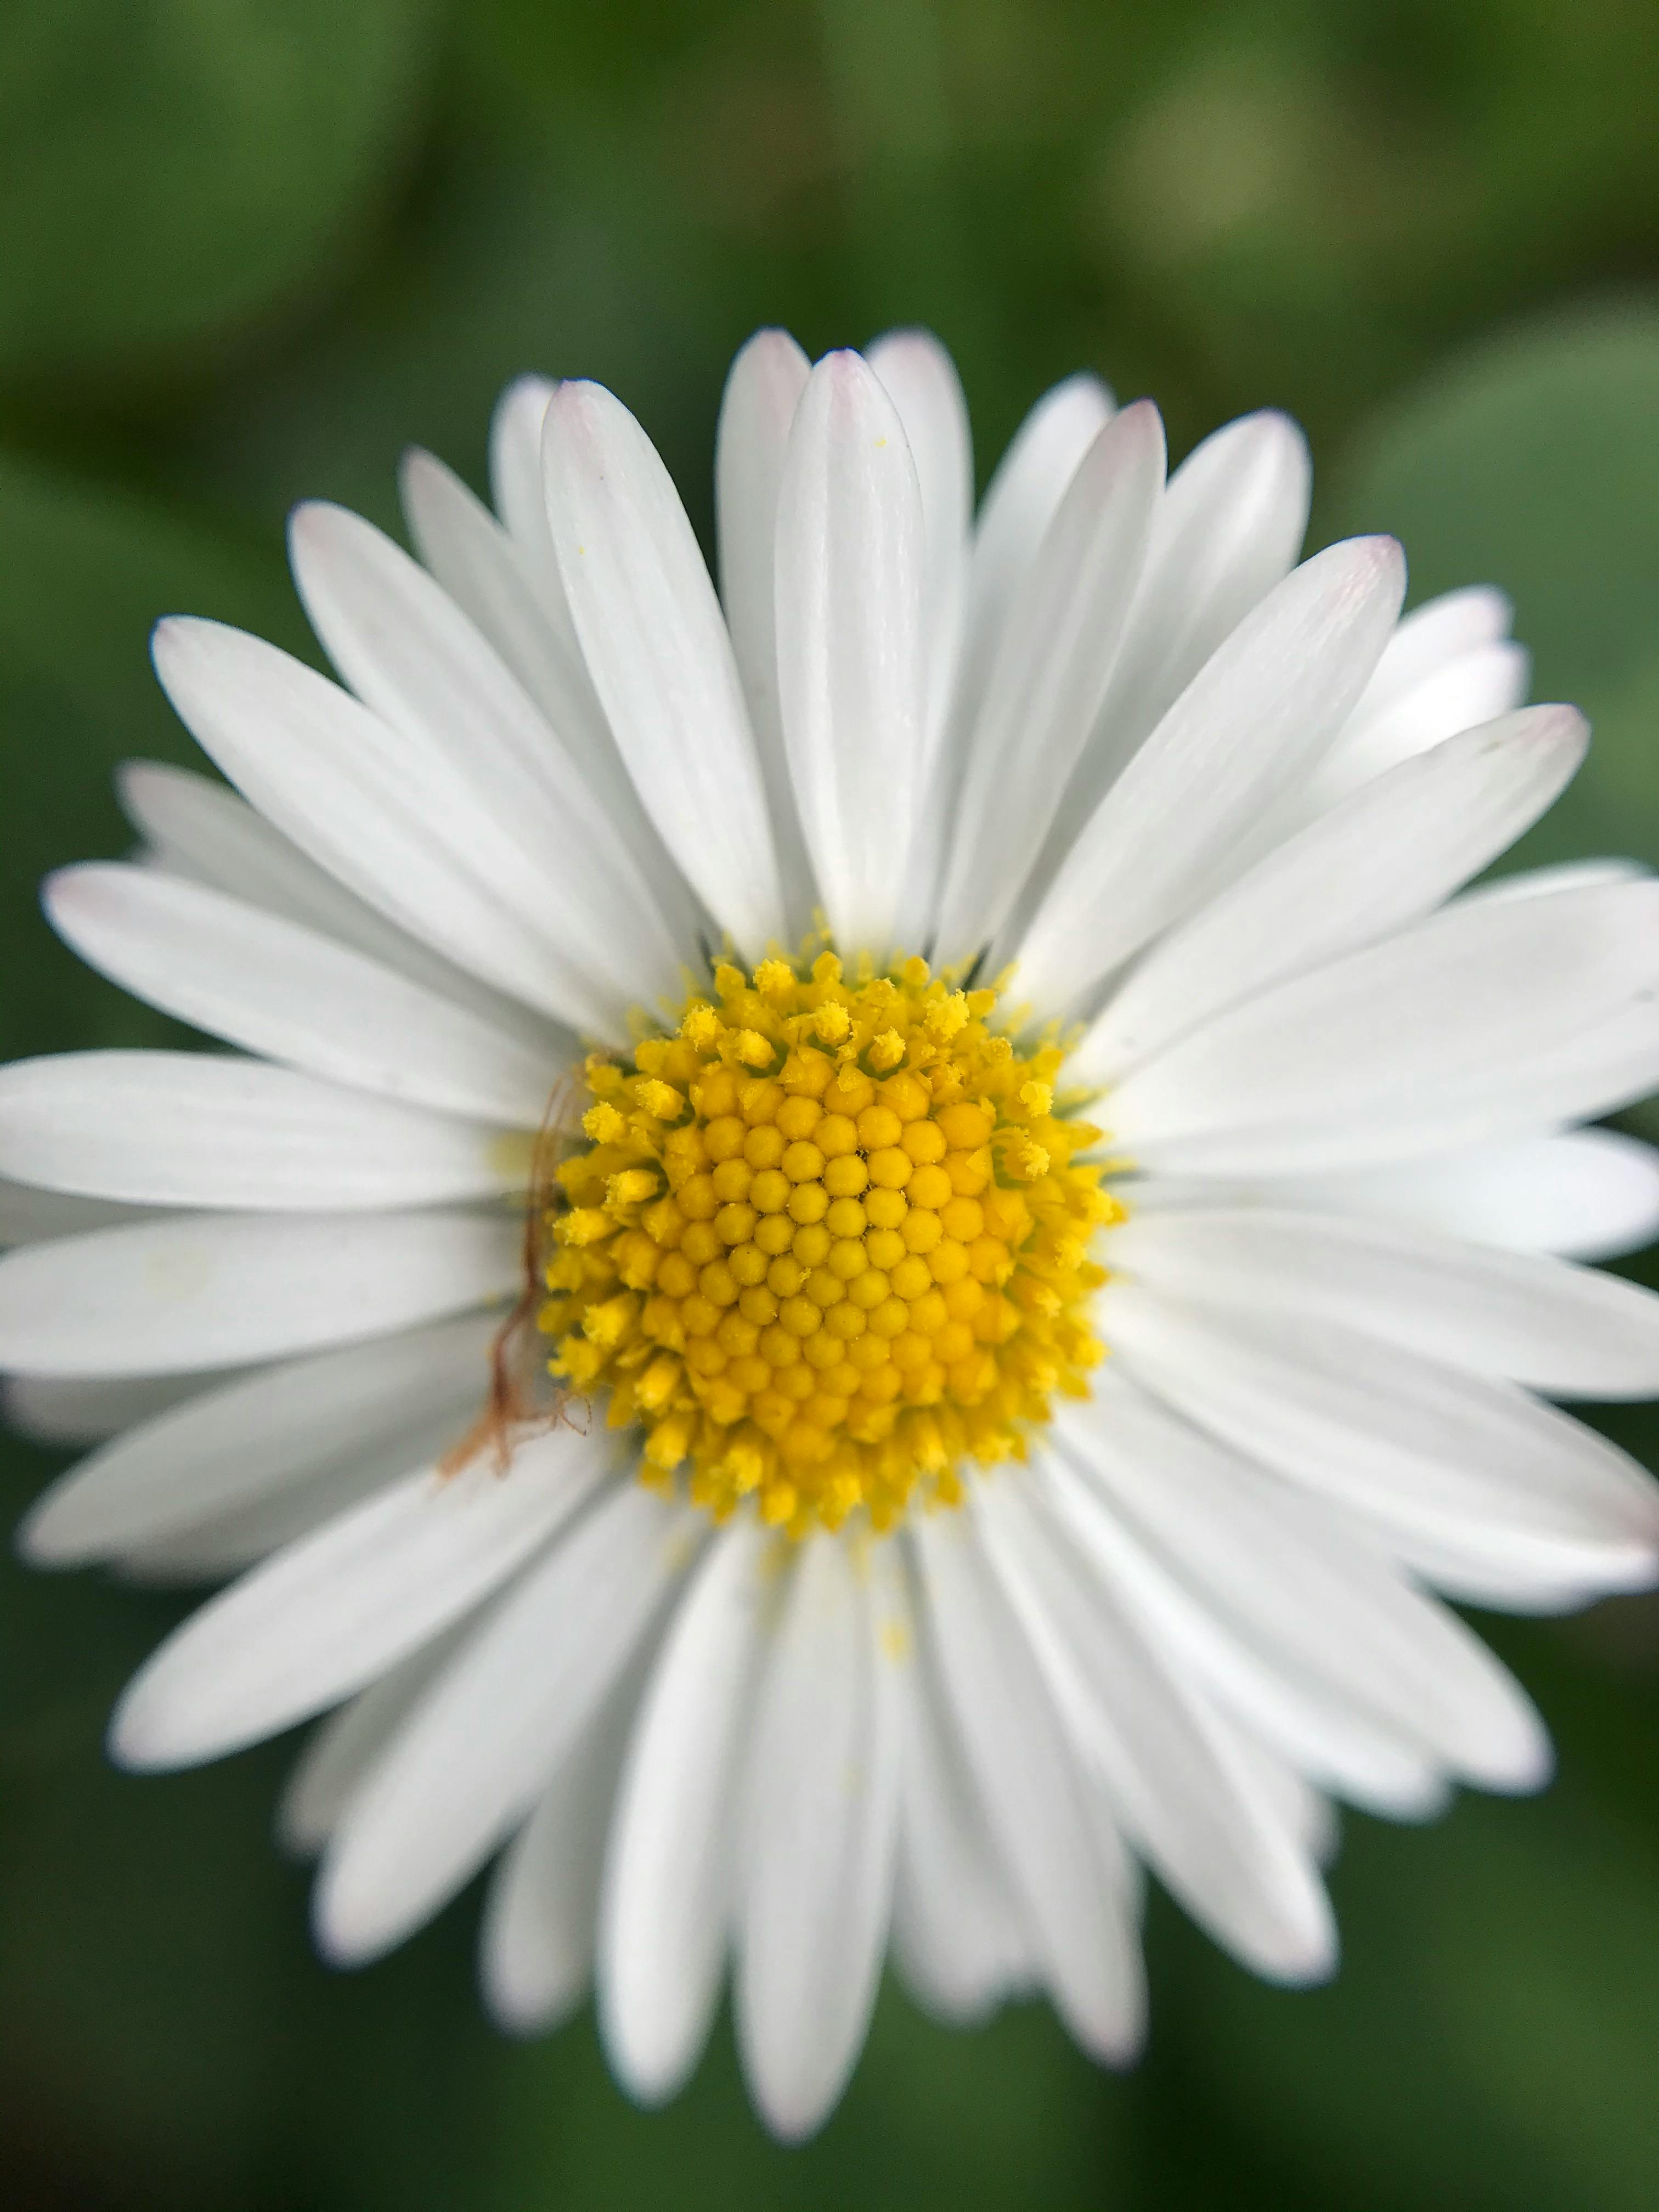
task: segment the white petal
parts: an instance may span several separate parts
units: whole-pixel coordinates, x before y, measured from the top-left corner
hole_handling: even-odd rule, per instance
[[[405,516],[422,563],[493,647],[541,712],[576,771],[599,803],[609,828],[623,842],[676,940],[689,941],[696,928],[696,903],[643,809],[613,740],[577,644],[543,521],[541,531],[558,597],[550,608],[543,572],[453,472],[429,454],[413,448],[404,456],[399,484]],[[534,489],[541,501],[538,460]]]
[[[1280,1824],[1313,1864],[1322,1870],[1334,1863],[1340,1850],[1341,1832],[1339,1807],[1322,1786],[1308,1778],[1288,1754],[1281,1753],[1245,1727],[1232,1725],[1231,1731],[1234,1756],[1253,1771],[1257,1788],[1277,1806]],[[1218,1714],[1218,1718],[1230,1723],[1233,1717]]]
[[[142,1420],[64,1475],[39,1499],[18,1531],[19,1547],[35,1565],[74,1565],[167,1535],[349,1462],[433,1417],[460,1411],[459,1435],[485,1395],[495,1316],[471,1316],[264,1370],[195,1396]]]
[[[199,1053],[105,1051],[62,1054],[13,1063],[0,1072],[0,1169],[27,1180],[118,1200],[165,1206],[356,1212],[489,1197],[524,1185],[528,1162],[524,1141],[491,1126],[440,1116],[259,1060]]]
[[[948,353],[930,331],[905,328],[878,337],[866,350],[866,357],[896,407],[917,471],[924,524],[923,630],[926,641],[928,748],[930,757],[939,743],[951,703],[965,622],[974,475],[969,416],[959,379]]]
[[[334,1832],[323,1863],[313,1905],[319,1946],[337,1963],[359,1963],[384,1952],[437,1910],[507,1836],[533,1805],[636,1653],[669,1589],[694,1556],[703,1521],[623,1479],[489,1614],[396,1738]]]
[[[568,2016],[586,1994],[593,1973],[597,1919],[607,1833],[618,1777],[637,1698],[636,1668],[629,1668],[584,1727],[500,1862],[490,1882],[479,1936],[479,1972],[484,1998],[493,2020],[510,2033],[524,2035],[546,2033]]]
[[[1388,1819],[1419,1821],[1443,1813],[1452,1794],[1444,1765],[1420,1747],[1414,1732],[1401,1733],[1336,1692],[1316,1673],[1278,1662],[1233,1621],[1188,1592],[1166,1564],[1129,1539],[1115,1516],[1104,1516],[1074,1469],[1055,1460],[1042,1473],[1059,1519],[1078,1546],[1079,1559],[1103,1581],[1109,1602],[1132,1604],[1165,1668],[1212,1708],[1212,1719],[1258,1786],[1275,1827],[1304,1856],[1322,1865],[1328,1861],[1329,1802],[1324,1792]]]
[[[1659,1152],[1636,1139],[1607,1130],[1590,1129],[1481,1146],[1386,1168],[1301,1182],[1288,1178],[1241,1190],[1242,1202],[1306,1205],[1395,1219],[1508,1249],[1549,1251],[1582,1261],[1610,1258],[1639,1249],[1659,1235]]]
[[[1505,594],[1489,585],[1456,589],[1425,603],[1401,618],[1356,710],[1356,720],[1389,709],[1442,670],[1471,653],[1508,638],[1513,610]]]
[[[1336,545],[1302,566],[1240,623],[1172,707],[1085,824],[1018,948],[1018,989],[1043,1008],[1067,1007],[1189,905],[1238,836],[1301,772],[1346,714],[1376,662],[1404,588],[1400,549],[1389,539],[1367,539]]]
[[[490,490],[495,507],[532,578],[538,605],[569,659],[583,670],[585,680],[592,687],[556,557],[549,516],[543,450],[548,410],[558,386],[556,381],[537,374],[524,374],[503,390],[492,416],[489,441]]]
[[[128,1378],[10,1376],[0,1386],[6,1423],[42,1443],[62,1446],[98,1443],[136,1422],[146,1421],[222,1381],[222,1376],[186,1373]]]
[[[816,2130],[843,2088],[862,2045],[877,1990],[890,1916],[898,1796],[898,1712],[892,1656],[882,1647],[894,1628],[892,1584],[872,1571],[857,1574],[842,1538],[821,1533],[800,1544],[758,1696],[745,1779],[735,2013],[744,2073],[757,2105],[775,2135],[795,2142]]]
[[[399,466],[399,492],[409,532],[421,561],[441,589],[495,650],[586,774],[611,798],[613,770],[618,789],[626,781],[580,653],[568,650],[538,595],[543,578],[508,531],[450,468],[423,448],[406,450]]]
[[[806,357],[791,337],[781,330],[762,330],[742,348],[732,362],[722,398],[716,442],[715,485],[720,594],[761,764],[790,926],[804,933],[811,925],[815,893],[784,745],[776,659],[775,567],[778,497],[791,424],[810,370]]]
[[[0,1178],[0,1246],[18,1245],[82,1235],[97,1229],[118,1226],[149,1218],[148,1210],[76,1194],[43,1190],[36,1185]]]
[[[314,1857],[322,1849],[356,1792],[404,1722],[452,1657],[476,1616],[470,1613],[428,1641],[313,1727],[286,1782],[276,1809],[276,1833],[283,1846],[297,1856]]]
[[[1144,1997],[1136,1936],[1121,1899],[1103,1878],[1088,1790],[1042,1668],[986,1555],[976,1527],[966,1513],[925,1516],[912,1525],[925,1595],[927,1629],[938,1656],[937,1676],[984,1815],[1047,1986],[1072,2033],[1094,2057],[1123,2064],[1138,2051],[1143,2031]]]
[[[649,870],[660,855],[661,872],[652,875],[672,925],[680,927],[683,910],[695,915],[695,902],[644,808],[605,716],[575,630],[550,528],[541,452],[546,413],[556,385],[544,377],[525,374],[503,391],[492,418],[489,448],[491,489],[495,504],[562,671],[561,692],[573,692],[560,707],[543,700],[552,721],[592,776],[618,826]],[[579,700],[589,702],[579,728],[575,721]]]
[[[1641,1094],[1659,981],[1659,884],[1638,881],[1584,888],[1545,898],[1454,907],[1407,931],[1279,985],[1213,1019],[1136,1069],[1110,1095],[1105,1110],[1115,1143],[1150,1169],[1214,1174],[1314,1173],[1405,1158],[1609,1106]]]
[[[794,417],[779,501],[776,627],[780,692],[788,757],[804,830],[829,922],[842,954],[890,951],[926,787],[925,657],[922,607],[925,547],[921,489],[898,415],[876,377],[856,354],[830,355],[813,370]]]
[[[1525,696],[1530,670],[1529,658],[1519,646],[1504,641],[1476,649],[1440,670],[1388,708],[1369,716],[1356,712],[1317,768],[1296,803],[1307,811],[1321,810],[1401,762],[1413,759],[1459,732],[1496,719],[1516,708]]]
[[[1105,1083],[1216,1012],[1288,976],[1302,973],[1424,916],[1504,850],[1552,804],[1583,759],[1589,730],[1572,708],[1540,707],[1455,738],[1377,779],[1271,853],[1154,947],[1108,1004],[1068,1063],[1068,1076],[1082,1084]]]
[[[1296,423],[1269,410],[1243,417],[1202,441],[1172,474],[1158,510],[1128,629],[1095,736],[1070,785],[1045,860],[1056,866],[1075,834],[1178,696],[1241,622],[1286,575],[1297,560],[1307,521],[1312,475],[1306,442]]]
[[[1540,1254],[1496,1251],[1407,1228],[1289,1210],[1209,1208],[1156,1212],[1126,1224],[1110,1241],[1113,1271],[1159,1291],[1248,1310],[1323,1316],[1448,1364],[1500,1376],[1559,1397],[1638,1400],[1659,1395],[1659,1295],[1627,1282]]]
[[[127,1688],[112,1723],[111,1750],[124,1765],[152,1768],[196,1765],[276,1733],[362,1687],[498,1586],[591,1492],[608,1463],[601,1443],[564,1428],[521,1443],[505,1476],[487,1459],[450,1474],[427,1469],[369,1499],[268,1561],[199,1609],[163,1644]]]
[[[1235,1757],[1231,1732],[1214,1724],[1209,1705],[1169,1668],[1145,1626],[1122,1602],[1111,1603],[1033,1486],[988,1484],[976,1500],[986,1525],[988,1547],[1091,1756],[1098,1762],[1117,1816],[1188,1911],[1254,1970],[1274,1979],[1297,1982],[1322,1978],[1334,1964],[1334,1929],[1318,1875],[1249,1763]]]
[[[709,911],[744,949],[757,954],[785,927],[783,901],[759,763],[728,639],[709,577],[677,491],[653,447],[626,408],[598,385],[573,381],[560,386],[548,407],[544,455],[550,519],[562,578],[587,665],[620,750],[650,818]]]
[[[580,959],[592,930],[561,893],[562,878],[550,854],[532,857],[515,826],[497,816],[453,763],[414,746],[338,687],[262,641],[218,624],[172,617],[157,627],[152,646],[160,680],[192,734],[263,814],[317,861],[410,933],[516,996],[576,1028],[623,1036],[630,995],[596,985]]]
[[[717,2002],[732,1920],[736,1801],[769,1594],[761,1563],[769,1539],[757,1522],[745,1519],[719,1534],[691,1583],[659,1654],[633,1735],[616,1807],[605,1878],[599,1935],[599,2019],[611,2063],[631,2095],[649,2105],[665,2100],[684,2085],[704,2046]]]
[[[1114,409],[1112,396],[1097,378],[1086,373],[1074,375],[1052,388],[1028,413],[994,471],[981,506],[971,552],[968,618],[958,678],[958,695],[972,708],[983,693],[1010,607],[1076,469]]]
[[[543,1053],[561,1033],[519,1000],[494,990],[474,973],[441,957],[327,873],[226,784],[164,763],[134,759],[118,770],[118,793],[125,811],[167,874],[222,891],[356,951],[489,1019],[495,1027]]]
[[[893,1947],[899,1972],[923,2008],[951,2025],[977,2024],[1007,1997],[1032,1985],[1039,1978],[940,1696],[931,1645],[923,1638],[914,1662],[901,1674],[904,1729],[899,1841],[894,1902]]]
[[[1655,872],[1638,861],[1626,859],[1600,858],[1513,872],[1469,887],[1459,895],[1459,904],[1553,895],[1559,891],[1607,884],[1638,880]]]
[[[489,441],[490,489],[494,505],[532,590],[538,612],[551,633],[553,647],[580,690],[592,702],[610,760],[653,848],[665,851],[639,799],[606,720],[578,637],[555,549],[548,511],[543,453],[547,411],[557,386],[555,381],[533,374],[518,377],[501,395],[492,417]],[[608,767],[599,778],[607,794],[617,787]]]
[[[961,780],[965,740],[981,706],[1014,600],[1083,454],[1115,410],[1110,392],[1093,374],[1079,374],[1052,389],[1027,416],[994,473],[970,546],[965,623],[947,725],[941,732],[930,725],[931,775],[897,924],[902,942],[927,942],[931,935],[937,887]]]
[[[476,1014],[325,937],[240,901],[153,869],[89,862],[49,877],[42,897],[53,927],[84,958],[132,994],[193,1026],[315,1075],[443,1111],[538,1128],[554,1085],[567,1070],[550,1052],[537,1053]]]
[[[1225,1311],[1114,1283],[1099,1299],[1099,1324],[1130,1374],[1226,1442],[1365,1517],[1402,1559],[1435,1562],[1433,1580],[1446,1582],[1443,1563],[1461,1559],[1472,1573],[1488,1563],[1607,1589],[1644,1586],[1659,1575],[1659,1486],[1616,1447],[1510,1385],[1434,1364],[1328,1322]]]
[[[490,490],[496,513],[537,582],[538,600],[550,622],[560,623],[559,607],[577,660],[580,658],[562,588],[548,520],[542,459],[546,413],[557,386],[556,381],[537,374],[524,374],[503,389],[492,416],[489,440]]]
[[[511,1295],[522,1275],[521,1230],[514,1221],[463,1212],[402,1215],[177,1217],[21,1249],[0,1260],[0,1365],[40,1376],[142,1375],[223,1367],[377,1337]]]
[[[1372,1720],[1424,1754],[1490,1788],[1535,1785],[1548,1765],[1535,1714],[1498,1664],[1459,1620],[1401,1578],[1354,1520],[1250,1461],[1237,1457],[1118,1374],[1103,1377],[1088,1403],[1066,1408],[1058,1425],[1064,1448],[1117,1522],[1170,1565],[1198,1604],[1238,1632],[1289,1679]]]
[[[360,699],[404,738],[422,772],[464,789],[523,852],[557,921],[556,929],[586,971],[629,998],[672,987],[677,975],[677,954],[647,878],[581,768],[489,645],[427,573],[382,533],[344,508],[313,501],[296,509],[289,531],[295,574],[313,627],[343,678]]]
[[[1139,403],[1111,419],[1083,459],[1012,601],[985,698],[974,723],[941,896],[937,957],[948,960],[978,951],[1000,927],[1042,846],[1054,810],[1096,718],[1116,656],[1163,482],[1164,452],[1162,422],[1150,403]]]
[[[174,1586],[225,1581],[317,1531],[354,1506],[416,1473],[448,1463],[448,1455],[464,1442],[478,1413],[476,1389],[445,1411],[399,1425],[368,1448],[335,1463],[296,1471],[296,1480],[221,1510],[206,1512],[189,1524],[138,1541],[112,1554],[111,1565],[120,1578],[148,1585]]]

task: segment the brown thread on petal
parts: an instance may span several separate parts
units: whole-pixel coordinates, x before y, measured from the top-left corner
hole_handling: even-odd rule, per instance
[[[532,1403],[531,1387],[545,1374],[534,1335],[526,1340],[526,1329],[541,1299],[551,1214],[562,1200],[556,1179],[562,1152],[572,1136],[571,1118],[582,1086],[578,1077],[568,1075],[553,1086],[534,1144],[526,1203],[521,1285],[516,1301],[493,1339],[489,1358],[489,1383],[483,1407],[467,1433],[438,1461],[439,1474],[447,1479],[459,1473],[488,1449],[493,1455],[498,1476],[508,1472],[517,1430],[544,1433],[564,1423],[585,1435],[592,1415],[586,1399],[580,1423],[568,1411],[579,1395],[567,1388],[557,1388],[550,1404]]]

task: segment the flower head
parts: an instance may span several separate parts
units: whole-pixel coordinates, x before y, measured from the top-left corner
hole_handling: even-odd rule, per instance
[[[295,517],[295,575],[339,685],[250,636],[193,620],[160,626],[155,665],[180,715],[231,785],[139,765],[124,781],[143,862],[69,867],[46,887],[53,925],[94,966],[232,1052],[78,1054],[0,1074],[0,1202],[19,1248],[0,1264],[0,1350],[19,1420],[95,1444],[25,1523],[32,1558],[231,1581],[165,1644],[125,1693],[111,1741],[132,1766],[188,1765],[323,1714],[283,1801],[288,1840],[319,1855],[318,1941],[343,1964],[386,1950],[495,1858],[482,1940],[487,2001],[512,2028],[549,2026],[594,1981],[616,2071],[643,2099],[669,2095],[696,2065],[729,1962],[750,2088],[778,2133],[809,2133],[848,2079],[888,1950],[921,2002],[957,2021],[1040,1989],[1096,2057],[1125,2063],[1142,2037],[1137,1862],[1255,1970],[1294,1983],[1328,1972],[1335,1944],[1321,1874],[1335,1800],[1418,1818],[1458,1782],[1513,1790],[1543,1778],[1548,1744],[1525,1695],[1442,1601],[1562,1608],[1659,1573],[1659,1492],[1629,1459],[1546,1402],[1659,1389],[1659,1301],[1572,1262],[1634,1248],[1659,1226],[1659,1171],[1633,1140],[1578,1128],[1659,1081],[1659,887],[1609,865],[1469,885],[1557,796],[1586,743],[1571,708],[1519,708],[1526,671],[1497,593],[1461,592],[1401,618],[1401,556],[1379,538],[1297,559],[1309,489],[1299,435],[1271,414],[1223,429],[1168,477],[1158,414],[1076,378],[1036,408],[972,520],[967,419],[949,360],[919,332],[819,362],[766,331],[733,366],[719,439],[720,598],[662,463],[621,403],[592,385],[519,383],[496,416],[494,515],[424,454],[403,480],[420,566],[362,521],[318,505]]]

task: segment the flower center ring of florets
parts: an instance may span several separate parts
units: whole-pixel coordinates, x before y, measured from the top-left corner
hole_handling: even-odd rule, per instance
[[[961,1498],[961,1467],[1024,1456],[1024,1431],[1044,1419],[1053,1394],[1086,1395],[1085,1370],[1103,1356],[1085,1316],[1090,1294],[1105,1279],[1089,1244],[1122,1210],[1099,1186],[1102,1166],[1073,1164],[1103,1133],[1055,1097],[1064,1052],[1052,1041],[1025,1053],[991,1026],[997,992],[955,988],[915,957],[878,973],[866,961],[850,982],[834,952],[823,952],[804,975],[783,958],[715,968],[714,997],[690,997],[674,1035],[642,1038],[629,1060],[590,1058],[584,1147],[560,1163],[543,1222],[549,1249],[538,1328],[556,1342],[549,1371],[568,1391],[609,1391],[611,1424],[643,1426],[645,1479],[668,1486],[688,1462],[691,1498],[721,1519],[752,1492],[767,1522],[801,1534],[865,1508],[877,1530],[891,1528],[917,1493],[947,1504]]]

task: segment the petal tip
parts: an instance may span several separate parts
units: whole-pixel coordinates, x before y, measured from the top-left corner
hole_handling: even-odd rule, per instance
[[[341,503],[319,497],[299,501],[289,511],[288,536],[290,563],[298,576],[301,567],[331,556],[338,556],[368,540],[379,539],[381,535],[371,523]]]
[[[550,2033],[574,2008],[568,1996],[558,1996],[550,2002],[541,1994],[515,1986],[512,1974],[486,1954],[479,1965],[479,1990],[481,2001],[492,2025],[501,2033],[519,2040],[527,2040]]]
[[[145,1674],[140,1674],[120,1697],[111,1717],[106,1734],[106,1752],[113,1765],[131,1771],[161,1771],[197,1763],[197,1757],[181,1746],[176,1729],[170,1729],[149,1692]]]
[[[769,365],[785,362],[805,370],[809,367],[805,352],[791,332],[782,326],[768,325],[757,329],[735,354],[727,380],[741,366]]]
[[[630,2030],[619,2021],[614,2005],[606,2002],[602,1990],[599,2008],[599,2027],[606,2059],[614,2078],[631,2100],[646,2111],[659,2109],[672,2100],[685,2083],[696,2061],[695,2053],[688,2063],[678,2052],[653,2048],[652,2036]]]
[[[373,1905],[342,1893],[338,1864],[325,1861],[313,1887],[310,1918],[313,1948],[326,1965],[347,1972],[367,1965],[392,1948],[392,1941],[376,1923]]]
[[[904,325],[880,332],[862,351],[866,362],[872,363],[878,353],[890,358],[896,356],[909,355],[926,362],[931,368],[946,372],[953,380],[956,375],[955,365],[948,349],[934,331],[924,325]]]
[[[1299,457],[1306,455],[1310,450],[1306,433],[1297,420],[1286,410],[1268,406],[1241,418],[1241,427],[1251,432],[1265,444]]]
[[[508,410],[537,404],[544,406],[549,403],[558,388],[559,380],[536,371],[524,371],[514,377],[503,387],[496,401],[495,411],[498,416]]]
[[[404,447],[398,458],[398,477],[400,492],[405,498],[442,484],[450,474],[444,464],[427,448],[412,443]]]
[[[175,614],[161,617],[152,626],[149,635],[149,651],[153,667],[165,687],[171,673],[199,641],[199,631],[209,626],[204,617]],[[159,764],[140,763],[129,765],[141,769]]]
[[[19,1559],[32,1568],[47,1570],[71,1568],[86,1563],[90,1555],[83,1544],[76,1541],[72,1527],[66,1530],[54,1492],[49,1491],[29,1509],[13,1532],[13,1548]]]
[[[303,1792],[290,1783],[279,1799],[272,1820],[272,1837],[279,1853],[299,1863],[314,1859],[328,1841],[329,1828],[319,1821],[307,1802]]]
[[[135,808],[143,805],[147,795],[163,787],[169,776],[187,775],[189,771],[177,769],[167,764],[137,757],[130,757],[118,763],[113,771],[113,782],[118,803],[131,817]]]

